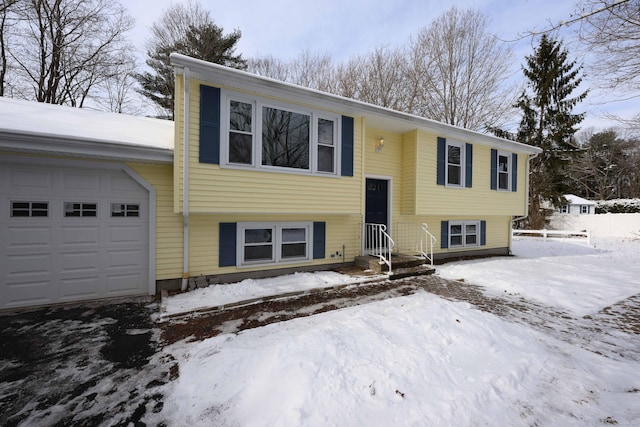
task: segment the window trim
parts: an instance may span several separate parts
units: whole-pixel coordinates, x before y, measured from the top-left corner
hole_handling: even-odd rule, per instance
[[[62,206],[63,211],[62,216],[64,218],[99,218],[99,206],[98,202],[90,202],[68,201],[63,201]],[[80,205],[79,210],[79,215],[67,215],[67,204],[71,204],[75,205],[76,204]],[[96,207],[93,209],[87,209],[85,205],[93,205]],[[95,215],[84,215],[85,212],[91,212],[95,212]]]
[[[466,188],[466,143],[464,142],[446,139],[445,144],[444,161],[445,187],[458,188]],[[453,184],[449,182],[449,146],[454,146],[460,148],[460,173],[459,184]]]
[[[587,214],[591,213],[588,211],[590,210],[588,205],[580,205],[580,214]]]
[[[238,222],[236,230],[236,267],[250,267],[289,264],[293,263],[308,262],[313,260],[313,245],[314,223],[311,221],[302,221],[298,222]],[[271,261],[245,261],[244,257],[245,239],[245,229],[273,229],[272,240],[273,251]],[[305,257],[282,257],[282,245],[284,244],[282,236],[282,229],[304,228],[306,237],[305,244],[306,244]]]
[[[513,169],[512,162],[513,153],[497,150],[496,165],[496,191],[512,192]],[[507,169],[506,173],[507,177],[507,188],[500,187],[500,174],[505,172],[500,172],[500,157],[506,157],[507,161]]]
[[[11,200],[9,204],[9,218],[50,218],[51,212],[51,205],[50,201],[40,200]],[[17,210],[14,207],[14,203],[28,203],[27,211],[28,215],[14,215],[14,210]],[[33,215],[34,209],[33,204],[46,204],[46,215]],[[39,209],[35,210],[39,212],[43,210]],[[24,208],[19,210],[24,211]]]
[[[481,225],[481,221],[477,220],[471,221],[448,221],[448,249],[455,249],[473,247],[481,247],[481,238],[482,232]],[[467,244],[467,238],[466,227],[469,225],[476,225],[476,244]],[[452,244],[452,231],[451,233],[452,226],[457,226],[457,225],[461,226],[461,234],[455,234],[455,236],[461,236],[462,244],[458,245]]]
[[[342,121],[340,115],[325,111],[302,107],[297,105],[231,91],[223,90],[221,98],[221,122],[220,129],[221,137],[220,150],[221,154],[220,167],[224,168],[263,171],[331,177],[341,177],[342,132]],[[264,165],[262,163],[262,126],[263,118],[262,113],[263,107],[272,108],[289,112],[306,115],[310,117],[309,164],[309,169]],[[248,103],[252,105],[252,164],[233,163],[229,161],[230,101]],[[318,167],[319,149],[320,145],[318,139],[318,119],[330,120],[334,123],[333,136],[333,172],[320,171]]]
[[[142,204],[139,202],[109,202],[109,218],[142,218],[143,214],[142,209]],[[122,215],[113,215],[114,211],[113,206],[116,205],[123,205],[124,207],[123,212],[125,213]],[[128,215],[129,210],[129,206],[133,206],[133,205],[137,206],[137,209],[132,209],[131,212],[137,212],[137,215]]]

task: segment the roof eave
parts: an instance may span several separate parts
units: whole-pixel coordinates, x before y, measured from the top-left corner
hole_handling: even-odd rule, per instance
[[[162,148],[128,144],[121,144],[94,139],[69,137],[34,133],[4,131],[0,130],[0,150],[4,150],[17,153],[23,153],[49,155],[54,155],[122,161],[169,164],[173,163],[173,150],[166,148]]]
[[[181,69],[188,68],[192,76],[207,82],[282,98],[289,99],[293,98],[298,102],[334,110],[339,110],[344,114],[356,116],[363,116],[373,122],[377,119],[394,120],[398,132],[405,132],[418,129],[436,132],[441,136],[456,139],[467,140],[471,138],[476,142],[498,148],[534,155],[543,152],[540,148],[467,129],[418,116],[344,97],[300,86],[193,58],[182,54],[172,53],[170,59],[178,74],[182,73]]]

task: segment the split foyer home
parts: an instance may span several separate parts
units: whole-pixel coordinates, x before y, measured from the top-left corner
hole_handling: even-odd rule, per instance
[[[357,257],[366,255],[393,272],[395,253],[409,254],[428,263],[449,257],[509,254],[512,219],[527,216],[529,158],[540,152],[538,148],[349,99],[277,81],[173,53],[171,59],[176,75],[175,123],[3,99],[0,108],[0,309],[115,296],[155,293],[161,287],[182,287],[189,282],[218,283],[295,271],[326,269],[354,263]]]

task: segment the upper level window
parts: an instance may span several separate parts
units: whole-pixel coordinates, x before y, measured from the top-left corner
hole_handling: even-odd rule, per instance
[[[464,148],[464,143],[451,142],[447,141],[446,152],[446,185],[451,186],[464,186],[464,165],[465,161]]]
[[[49,202],[31,201],[11,201],[11,217],[48,217]]]
[[[223,102],[224,132],[226,139],[222,144],[222,165],[238,167],[287,170],[305,173],[337,174],[338,154],[338,115],[333,116],[318,111],[283,105],[266,100],[246,98],[242,95],[236,95],[229,93]]]
[[[498,152],[498,156],[497,173],[498,174],[497,181],[499,190],[510,190],[510,186],[511,178],[510,180],[511,168],[511,155],[506,153]]]
[[[229,162],[232,163],[249,165],[253,164],[253,105],[250,103],[231,100],[229,107]]]
[[[293,112],[270,107],[262,107],[262,165],[302,169],[309,170],[310,144],[310,115]]]

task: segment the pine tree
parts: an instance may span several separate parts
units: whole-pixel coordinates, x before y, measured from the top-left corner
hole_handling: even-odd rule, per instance
[[[581,83],[581,66],[576,66],[576,61],[568,61],[568,51],[562,47],[562,43],[543,35],[538,46],[532,55],[526,57],[526,65],[523,71],[528,80],[527,87],[520,97],[517,105],[522,111],[522,117],[517,135],[517,140],[543,149],[544,151],[530,162],[530,181],[529,198],[530,204],[528,226],[533,229],[544,228],[548,211],[543,208],[545,201],[558,207],[563,201],[563,196],[570,188],[568,163],[577,152],[577,145],[574,140],[574,135],[577,131],[576,126],[584,119],[584,114],[572,114],[573,108],[586,97],[587,91],[576,96],[570,97]]]
[[[141,87],[138,92],[150,99],[164,111],[163,117],[173,120],[175,80],[169,56],[174,52],[181,53],[199,59],[239,69],[247,69],[247,63],[240,54],[234,54],[236,45],[241,36],[241,32],[236,30],[227,35],[223,35],[223,29],[213,23],[207,11],[203,10],[199,3],[190,2],[185,5],[177,4],[168,9],[160,19],[152,28],[154,37],[150,43],[146,63],[152,71],[135,75]]]

